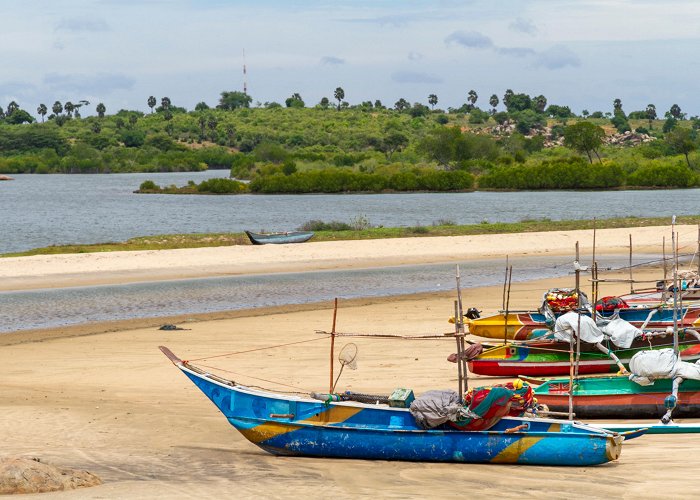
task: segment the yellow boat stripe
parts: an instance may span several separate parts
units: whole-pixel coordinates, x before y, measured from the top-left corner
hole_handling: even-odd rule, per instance
[[[339,406],[332,406],[324,411],[307,419],[298,421],[293,423],[281,422],[267,422],[248,429],[238,429],[250,442],[259,443],[286,433],[300,429],[302,427],[294,424],[299,423],[314,425],[325,425],[343,422],[360,412],[364,408]]]
[[[312,424],[324,424],[341,423],[345,421],[363,410],[361,407],[336,406],[331,406],[329,409],[302,421],[298,421],[301,423]]]
[[[496,456],[489,461],[492,463],[516,463],[519,457],[531,447],[538,443],[544,437],[522,437],[507,447]]]
[[[245,438],[254,443],[259,443],[278,436],[302,428],[291,424],[273,422],[269,422],[247,429],[238,428],[238,429]]]

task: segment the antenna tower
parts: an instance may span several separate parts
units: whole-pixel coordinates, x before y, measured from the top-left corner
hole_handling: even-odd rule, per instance
[[[243,91],[247,96],[247,72],[245,58],[245,49],[243,49],[243,75],[244,79],[243,86]]]

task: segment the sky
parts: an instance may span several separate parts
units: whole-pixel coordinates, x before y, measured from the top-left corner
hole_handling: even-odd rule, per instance
[[[429,93],[438,95],[438,108],[461,107],[470,89],[479,95],[477,105],[487,109],[490,95],[502,97],[506,89],[547,97],[549,104],[569,105],[573,111],[612,111],[614,98],[621,98],[625,112],[644,109],[649,103],[655,104],[660,116],[676,102],[688,115],[700,115],[700,63],[700,3],[696,0],[420,0],[256,0],[0,0],[0,107],[14,100],[33,115],[40,103],[91,101],[83,115],[93,114],[96,103],[105,103],[109,114],[125,108],[147,111],[147,96],[169,97],[174,105],[192,109],[201,100],[214,107],[222,91],[243,90],[243,64],[247,66],[247,87],[254,104],[284,100],[297,91],[310,107],[325,96],[332,100],[335,87],[341,86],[350,105],[377,98],[390,107],[400,98],[426,104]]]

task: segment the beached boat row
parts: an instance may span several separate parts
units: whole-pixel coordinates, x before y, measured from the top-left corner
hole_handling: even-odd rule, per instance
[[[666,289],[652,303],[637,296],[609,297],[590,308],[579,286],[580,266],[576,263],[576,289],[547,290],[541,310],[513,314],[508,311],[482,319],[470,308],[464,322],[458,271],[457,276],[458,299],[455,303],[455,332],[448,336],[456,341],[457,352],[448,358],[458,366],[458,391],[429,391],[415,397],[410,390],[398,389],[388,397],[335,392],[342,369],[354,362],[356,352],[343,361],[338,378],[333,378],[334,340],[340,334],[335,331],[335,311],[332,332],[316,332],[328,335],[331,343],[330,383],[328,393],[309,392],[309,396],[284,394],[248,387],[180,359],[165,346],[160,349],[215,405],[243,436],[264,450],[277,455],[396,460],[584,466],[602,464],[619,458],[623,440],[638,437],[649,431],[659,433],[700,432],[700,424],[673,424],[672,417],[700,417],[700,334],[694,329],[700,326],[700,303],[694,303],[698,282],[682,284],[674,274],[670,303]],[[522,377],[512,382],[488,387],[469,387],[468,373]],[[657,425],[606,424],[586,425],[573,418],[661,419]],[[501,346],[466,345],[470,333],[505,341]],[[565,375],[569,376],[544,380],[535,376]],[[362,335],[388,338],[396,335]]]

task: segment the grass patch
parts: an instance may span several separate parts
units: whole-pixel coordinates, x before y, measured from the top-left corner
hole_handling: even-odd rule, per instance
[[[321,230],[316,232],[313,241],[334,241],[410,237],[452,236],[578,230],[591,230],[594,226],[594,220],[570,220],[554,221],[547,219],[529,219],[513,223],[491,223],[484,221],[478,224],[462,225],[449,224],[392,228],[382,227],[364,227],[364,223],[354,225],[359,229]],[[212,233],[210,234],[191,234],[161,235],[132,238],[124,242],[118,242],[82,245],[70,245],[52,246],[14,253],[2,254],[1,257],[98,252],[152,250],[211,247],[251,244],[244,233]],[[626,217],[622,218],[600,219],[595,221],[596,229],[641,227],[650,226],[670,226],[670,217]],[[677,217],[677,224],[700,224],[700,215]],[[362,223],[367,220],[363,216]]]

